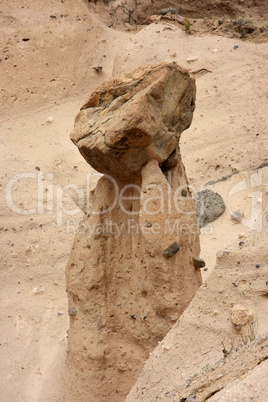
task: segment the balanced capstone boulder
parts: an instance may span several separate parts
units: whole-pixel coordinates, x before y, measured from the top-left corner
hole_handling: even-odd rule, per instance
[[[155,65],[141,67],[132,73],[113,78],[105,82],[95,90],[82,108],[75,121],[75,127],[71,135],[72,140],[88,163],[99,172],[108,174],[116,178],[127,179],[141,174],[141,169],[149,159],[155,159],[162,165],[170,158],[169,166],[177,163],[177,146],[181,132],[190,126],[195,105],[195,83],[194,78],[190,76],[189,72],[176,64],[163,62]]]

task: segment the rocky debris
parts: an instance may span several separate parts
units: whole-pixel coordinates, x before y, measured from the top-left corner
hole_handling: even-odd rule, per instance
[[[241,17],[247,9],[247,13],[255,15],[265,21],[268,17],[267,12],[267,7],[265,2],[256,2],[252,3],[252,0],[242,0],[239,2],[215,2],[213,3],[209,0],[195,0],[194,2],[190,2],[187,0],[180,1],[179,5],[177,0],[170,0],[166,8],[167,2],[162,0],[153,1],[145,0],[141,2],[125,2],[125,5],[121,5],[114,8],[113,2],[109,8],[110,14],[112,14],[112,21],[115,23],[114,18],[115,11],[120,11],[125,22],[143,24],[148,22],[148,16],[155,14],[162,16],[173,15],[173,16],[177,14],[177,7],[179,13],[195,19],[200,18],[207,20],[212,23],[216,22],[226,29],[231,27],[225,22],[230,22],[230,18],[222,18],[223,15],[227,17],[238,18],[236,21],[236,25],[238,28],[239,34],[243,33],[243,27],[248,33],[253,28],[250,24],[250,20],[245,20]],[[219,20],[214,20],[213,16]],[[117,10],[120,6],[121,10]]]
[[[241,18],[237,20],[234,20],[233,23],[233,28],[235,32],[239,33],[241,38],[245,37],[248,34],[252,34],[257,28],[252,21],[245,19]]]
[[[76,118],[75,127],[71,135],[71,139],[77,146],[81,154],[91,166],[100,172],[108,174],[116,178],[127,179],[141,176],[141,170],[149,159],[155,159],[162,165],[172,158],[173,166],[177,164],[179,158],[177,147],[181,132],[190,126],[195,106],[195,83],[188,71],[173,63],[160,63],[155,65],[141,67],[132,73],[113,78],[105,82],[94,91]],[[146,119],[144,115],[146,110]]]
[[[196,214],[198,219],[199,227],[202,228],[207,224],[214,221],[220,217],[224,213],[225,209],[225,204],[222,198],[219,194],[207,189],[200,192],[196,193],[193,197],[196,202]]]
[[[267,23],[264,21],[262,22],[258,20],[241,18],[237,19],[226,18],[220,19],[197,19],[195,18],[190,20],[191,24],[192,31],[195,33],[200,32],[206,32],[215,35],[222,35],[230,38],[234,38],[257,42],[267,41]],[[239,47],[237,44],[232,47],[236,51]]]
[[[167,8],[168,9],[163,9],[159,11],[158,15],[155,14],[150,16],[149,21],[152,22],[158,23],[159,21],[164,20],[175,21],[182,25],[184,25],[184,23],[186,19],[181,16],[177,13],[175,9],[171,9]],[[171,28],[164,27],[163,30],[169,29]]]
[[[158,13],[160,15],[165,15],[169,13],[173,14],[177,14],[177,10],[174,8],[163,8],[165,9],[161,9]]]
[[[205,267],[206,264],[205,261],[197,256],[193,256],[193,260],[195,268],[197,269]]]
[[[175,242],[168,247],[168,248],[163,251],[163,256],[166,256],[164,257],[169,258],[176,254],[180,249],[180,248],[177,242]]]
[[[190,196],[177,198],[182,188],[187,189],[188,183],[179,149],[179,141],[182,131],[191,124],[195,101],[195,81],[187,71],[172,63],[160,63],[155,65],[145,66],[126,75],[113,78],[105,82],[95,90],[76,118],[74,131],[70,136],[86,160],[98,171],[107,174],[100,178],[95,188],[90,194],[90,207],[87,215],[80,224],[85,230],[77,232],[66,270],[66,283],[70,308],[76,306],[79,313],[70,323],[68,334],[68,352],[67,365],[72,378],[78,376],[83,383],[83,388],[95,400],[123,400],[129,390],[129,384],[133,384],[150,352],[176,322],[171,317],[179,318],[192,299],[201,284],[201,272],[194,267],[193,256],[198,256],[200,251],[198,223],[194,213],[195,205]]]

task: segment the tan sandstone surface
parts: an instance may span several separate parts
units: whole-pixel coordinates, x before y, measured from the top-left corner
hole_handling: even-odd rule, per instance
[[[242,305],[253,312],[258,319],[254,329],[257,343],[267,331],[267,294],[264,287],[267,264],[266,246],[267,228],[267,59],[268,45],[220,36],[203,35],[201,31],[191,35],[185,32],[180,25],[165,21],[135,30],[132,26],[120,32],[106,26],[98,15],[98,6],[91,12],[83,2],[71,0],[57,1],[28,1],[12,2],[5,0],[0,4],[1,36],[0,76],[1,80],[1,117],[0,121],[1,143],[1,263],[0,400],[5,402],[22,401],[59,401],[63,400],[98,401],[80,385],[81,395],[76,399],[70,392],[63,397],[65,387],[65,363],[69,322],[65,280],[65,270],[75,234],[84,215],[77,200],[80,193],[86,194],[88,174],[93,171],[83,159],[69,139],[75,117],[94,89],[110,76],[128,72],[142,65],[164,61],[175,61],[181,66],[195,72],[197,90],[196,109],[191,127],[182,134],[180,142],[182,158],[191,185],[197,192],[206,186],[221,194],[227,206],[226,211],[219,219],[201,231],[201,256],[206,262],[207,271],[202,270],[204,281],[208,277],[209,282],[201,288],[189,311],[166,338],[180,347],[187,341],[188,348],[198,348],[203,355],[196,360],[196,354],[185,351],[185,362],[178,365],[185,369],[185,381],[196,374],[197,381],[203,381],[195,367],[212,365],[223,358],[222,341],[229,352],[232,346],[230,332],[237,340],[241,334],[235,332],[229,320],[231,303]],[[177,378],[174,365],[169,366],[167,356],[173,349],[173,343],[165,349],[159,346],[162,350],[152,365],[153,376],[148,372],[152,360],[148,361],[138,383],[143,385],[149,400],[186,383],[180,382],[183,372]],[[267,373],[266,361],[257,366],[254,362],[248,366],[252,371],[248,377],[231,378],[220,385],[228,388],[219,392],[220,401],[246,400],[243,393],[247,386],[251,391],[258,377],[257,400],[266,400],[265,389],[262,385]],[[241,350],[241,355],[229,354],[239,364],[256,356],[255,362],[262,358],[265,350],[265,342]],[[235,261],[257,279],[252,281],[254,292],[250,291],[246,273],[238,270]],[[245,215],[239,224],[231,220],[231,212],[238,210]],[[213,270],[218,250],[224,257],[222,264],[218,261],[214,277],[209,275]],[[192,330],[177,340],[176,330],[183,331],[191,322]],[[213,292],[221,286],[221,293],[218,300]],[[99,176],[88,176],[93,186]],[[103,70],[98,73],[91,67],[101,65]],[[125,386],[130,388],[134,382],[132,377]],[[207,288],[211,289],[211,295],[203,296]],[[213,345],[206,346],[210,338]],[[200,307],[200,317],[195,315]],[[135,387],[129,397],[137,392]]]

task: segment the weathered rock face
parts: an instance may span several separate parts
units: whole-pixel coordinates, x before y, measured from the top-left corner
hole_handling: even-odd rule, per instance
[[[127,179],[141,175],[142,168],[149,159],[155,159],[161,164],[165,164],[169,167],[173,166],[178,162],[177,145],[181,132],[190,126],[195,105],[195,84],[194,79],[190,77],[189,72],[172,63],[162,63],[151,66],[146,66],[139,69],[130,74],[114,78],[104,83],[94,91],[87,103],[83,106],[76,119],[75,129],[71,135],[72,141],[77,145],[81,153],[90,165],[100,172],[109,174],[116,178]]]
[[[119,401],[123,399],[135,381],[149,353],[166,334],[190,302],[201,284],[201,275],[199,269],[195,268],[193,257],[199,255],[199,232],[194,203],[188,190],[186,173],[179,154],[179,138],[182,130],[190,125],[195,101],[195,86],[193,78],[184,70],[173,64],[162,63],[137,70],[130,74],[107,81],[94,92],[77,117],[74,131],[71,136],[88,162],[101,172],[110,173],[101,178],[91,196],[90,211],[80,225],[71,253],[66,273],[69,308],[77,314],[70,316],[70,328],[68,334],[68,362],[71,372],[75,374],[74,388],[78,377],[82,382],[83,392],[87,391],[93,401]],[[78,399],[80,391],[76,388]]]

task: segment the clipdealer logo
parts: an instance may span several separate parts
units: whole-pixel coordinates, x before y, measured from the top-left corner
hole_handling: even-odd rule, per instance
[[[82,210],[91,215],[104,215],[113,210],[117,204],[123,213],[132,217],[139,214],[139,211],[129,211],[125,206],[125,202],[140,200],[144,212],[148,215],[164,214],[172,217],[175,208],[176,213],[190,215],[195,214],[195,210],[183,210],[179,201],[187,202],[192,197],[182,197],[180,192],[187,187],[184,185],[174,189],[171,196],[170,187],[167,180],[167,186],[164,190],[161,186],[154,184],[149,184],[148,190],[154,188],[155,191],[153,196],[143,200],[144,195],[140,187],[135,184],[128,184],[120,190],[115,179],[107,174],[103,175],[97,172],[87,173],[85,186],[81,186],[77,184],[60,185],[53,182],[54,177],[51,173],[45,174],[41,171],[36,172],[27,172],[18,174],[11,178],[6,187],[5,194],[7,206],[14,212],[19,215],[55,215],[57,226],[63,226],[67,217],[73,217],[69,221],[69,228],[78,228],[75,230],[82,230],[73,218]],[[251,199],[250,214],[248,218],[243,217],[241,224],[257,232],[261,232],[263,223],[263,180],[262,169],[253,173],[249,176],[249,180],[244,179],[235,184],[229,192],[227,202],[227,207],[230,214],[234,212],[232,208],[232,200],[246,190],[250,192]],[[112,203],[105,209],[101,211],[93,211],[91,208],[91,194],[92,182],[96,181],[104,176],[112,183],[114,197]],[[26,186],[26,181],[28,186],[35,187],[35,194],[29,207],[22,207],[18,201],[18,196],[15,196],[18,187],[22,188]],[[65,196],[71,192],[74,195],[76,200],[75,205],[67,207]],[[157,201],[158,208],[152,210],[149,206]],[[198,191],[191,185],[191,192],[194,194]],[[19,198],[23,200],[23,190],[20,191]],[[129,190],[132,190],[132,197],[129,196]],[[119,233],[121,229],[119,227],[115,230]],[[130,220],[129,227],[134,223]],[[152,230],[156,231],[158,230],[155,226]],[[140,228],[136,230],[148,230]]]

